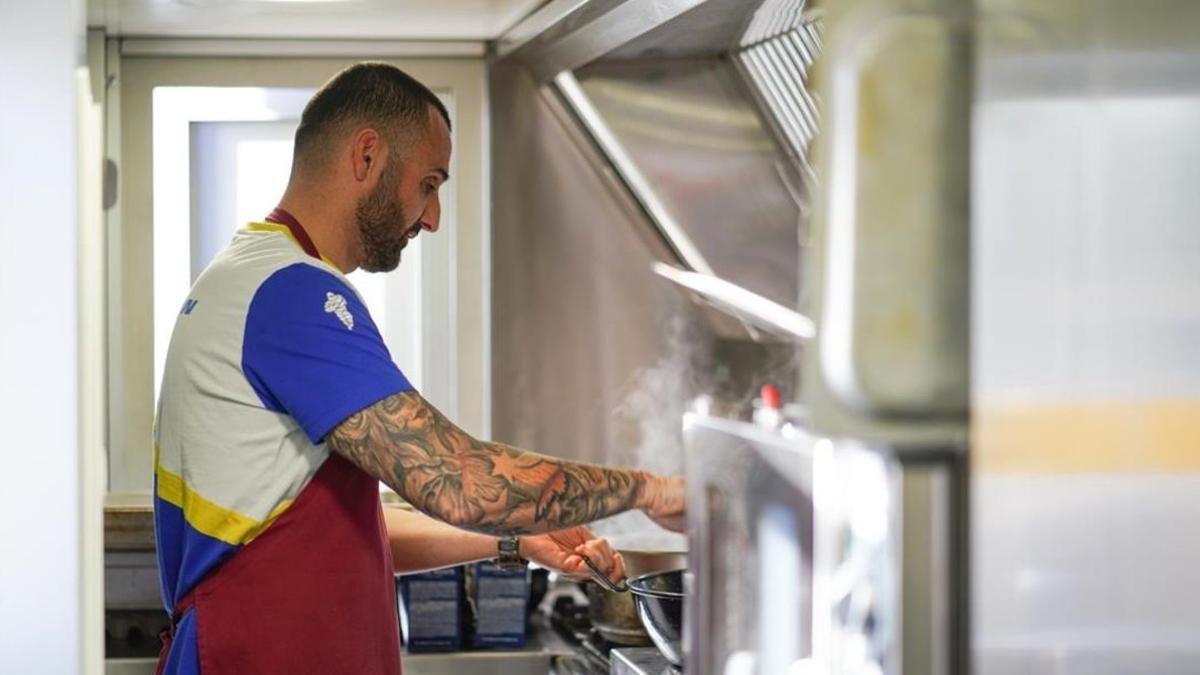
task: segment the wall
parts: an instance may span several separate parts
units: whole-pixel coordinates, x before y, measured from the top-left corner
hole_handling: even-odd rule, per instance
[[[0,79],[7,92],[0,110],[0,203],[4,204],[0,273],[0,292],[8,308],[0,338],[0,417],[5,435],[3,458],[5,480],[0,495],[0,547],[4,552],[0,570],[0,671],[15,673],[75,673],[94,652],[83,635],[99,627],[83,620],[81,519],[80,398],[77,262],[79,257],[80,159],[78,102],[88,97],[88,81],[75,70],[86,63],[81,2],[6,2],[0,8]]]
[[[696,308],[677,289],[651,272],[654,255],[638,231],[644,231],[643,217],[594,163],[595,154],[560,116],[525,71],[503,63],[490,70],[493,147],[493,424],[497,440],[561,457],[598,462],[635,463],[661,470],[681,469],[678,432],[684,402],[696,393],[695,368],[708,360],[712,344]]]

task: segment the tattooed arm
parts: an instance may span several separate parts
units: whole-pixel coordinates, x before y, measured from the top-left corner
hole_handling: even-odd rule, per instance
[[[499,444],[479,441],[460,429],[414,391],[392,395],[346,419],[327,436],[329,446],[368,473],[380,479],[420,511],[460,528],[493,535],[539,533],[573,527],[638,507],[666,526],[678,528],[684,500],[682,479],[660,477],[643,471],[618,469],[558,459]]]

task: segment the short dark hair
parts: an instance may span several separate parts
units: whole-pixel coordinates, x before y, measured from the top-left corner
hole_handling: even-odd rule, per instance
[[[294,165],[314,166],[323,164],[334,140],[356,128],[369,126],[379,131],[389,145],[403,147],[427,131],[429,106],[434,107],[449,127],[450,119],[446,107],[431,90],[395,66],[377,62],[362,62],[346,68],[334,76],[317,91],[305,106],[295,135],[294,150]]]

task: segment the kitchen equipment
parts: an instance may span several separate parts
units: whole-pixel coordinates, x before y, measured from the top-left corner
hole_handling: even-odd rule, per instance
[[[599,568],[587,555],[582,556],[582,558],[591,571],[594,581],[608,591],[615,593],[623,593],[629,591],[629,586],[626,580],[622,580],[618,582],[612,581],[604,571]]]
[[[589,607],[578,586],[571,583],[570,590],[562,586],[550,592],[554,599],[547,606],[550,627],[575,651],[574,667],[561,671],[567,675],[609,675],[611,670],[611,656],[617,646],[602,637],[589,618]],[[640,650],[654,650],[654,647],[631,647]]]
[[[814,166],[822,181],[814,199],[811,264],[805,271],[810,296],[804,310],[816,321],[818,337],[805,351],[801,367],[803,399],[814,432],[831,439],[829,463],[853,478],[817,479],[830,511],[849,514],[848,520],[818,512],[818,529],[845,535],[853,544],[819,553],[816,622],[821,627],[816,666],[838,671],[949,675],[972,672],[968,641],[967,465],[972,360],[971,179],[975,32],[986,20],[965,0],[849,0],[830,4],[822,17],[824,51],[814,79],[822,104],[823,141],[814,145]],[[871,513],[855,514],[853,509],[867,506]]]
[[[1192,582],[1200,547],[1180,544],[1171,527],[1197,508],[1200,364],[1187,350],[1197,339],[1196,192],[1187,186],[1197,149],[1198,66],[1200,3],[998,0],[606,0],[548,3],[501,38],[491,67],[496,309],[495,337],[498,435],[577,449],[582,459],[604,461],[616,435],[604,415],[577,415],[579,408],[613,409],[617,384],[679,350],[676,341],[659,339],[666,319],[694,320],[693,306],[651,279],[654,259],[697,276],[658,272],[721,292],[708,273],[812,319],[814,339],[780,341],[801,355],[783,398],[803,404],[813,436],[810,485],[788,487],[772,456],[787,455],[784,434],[691,421],[696,451],[753,468],[689,460],[690,517],[695,511],[692,569],[698,579],[684,620],[690,673],[741,672],[849,672],[878,674],[1191,672],[1195,670],[1200,586]],[[714,327],[714,340],[695,339],[747,392],[760,376],[738,361],[748,346]],[[1102,522],[1129,545],[1098,551],[1092,522]],[[787,592],[763,593],[754,571],[783,572]],[[724,294],[711,303],[744,319],[748,312]],[[571,339],[526,327],[551,323],[572,327]],[[782,479],[771,488],[747,489],[754,473]],[[564,397],[563,377],[583,385]]]
[[[693,413],[685,417],[684,430],[688,484],[688,515],[694,577],[687,609],[684,643],[688,673],[722,673],[749,653],[757,659],[764,673],[786,672],[786,664],[811,656],[814,642],[815,486],[816,457],[822,441],[789,424],[777,428]]]
[[[604,639],[617,645],[640,646],[650,645],[651,641],[639,617],[633,596],[623,590],[614,591],[604,588],[599,580],[583,583],[589,603],[589,615],[593,625]],[[689,562],[686,551],[670,550],[672,542],[661,536],[647,537],[617,535],[608,538],[621,554],[625,562],[627,576],[631,578],[652,572],[686,568]],[[605,577],[591,561],[584,559],[592,568],[594,577],[598,579]]]
[[[582,557],[591,571],[595,582],[612,595],[630,594],[633,599],[639,620],[649,638],[672,665],[681,668],[683,664],[681,641],[683,617],[683,576],[686,570],[682,569],[662,571],[637,576],[627,581],[614,582],[587,556]]]
[[[630,646],[644,646],[650,644],[650,640],[639,619],[633,598],[627,593],[614,592],[606,589],[595,582],[585,582],[584,586],[588,601],[588,612],[592,625],[599,633],[602,638],[615,644]]]
[[[814,337],[815,331],[812,320],[790,308],[713,275],[683,270],[657,262],[651,267],[655,273],[695,293],[705,301],[751,325],[779,337],[808,340]]]
[[[654,644],[668,661],[677,668],[682,668],[684,661],[681,639],[682,635],[684,603],[683,569],[652,573],[633,578],[628,583],[629,591],[633,595],[641,621]]]
[[[661,675],[674,672],[674,668],[656,647],[628,648],[612,649],[610,660],[610,672],[606,675]]]

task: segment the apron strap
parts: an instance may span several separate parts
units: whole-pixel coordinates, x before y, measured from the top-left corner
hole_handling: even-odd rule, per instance
[[[169,625],[162,630],[159,635],[161,646],[155,675],[163,675],[177,627],[185,614],[195,607],[195,587],[178,602],[171,617]]]
[[[284,225],[289,229],[303,250],[312,257],[319,259],[322,258],[311,238],[305,229],[293,215],[282,208],[277,207],[267,216],[266,221]]]

